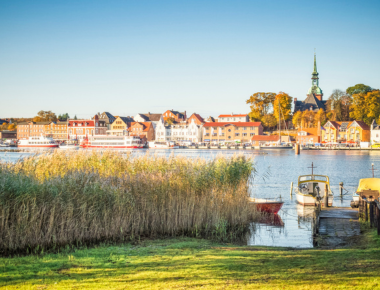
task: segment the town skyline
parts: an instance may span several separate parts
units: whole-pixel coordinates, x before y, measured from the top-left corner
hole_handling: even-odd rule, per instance
[[[106,4],[98,1],[58,4],[41,2],[14,1],[2,4],[0,15],[0,36],[5,44],[0,49],[0,94],[2,102],[0,117],[30,117],[40,110],[50,110],[58,114],[68,113],[79,118],[90,117],[95,112],[110,111],[119,116],[133,116],[139,113],[158,113],[168,108],[195,112],[205,116],[214,116],[221,113],[245,113],[251,111],[245,101],[255,92],[284,92],[299,100],[305,100],[313,67],[314,47],[317,55],[321,86],[326,100],[335,88],[343,90],[355,84],[363,83],[374,88],[380,88],[380,74],[377,68],[380,58],[377,52],[380,42],[376,37],[380,23],[377,14],[380,4],[375,1],[360,3],[349,1],[343,5],[326,1],[315,3],[275,2],[267,3],[243,1],[234,5],[226,3],[208,2],[176,3],[163,1],[160,5],[153,2],[138,3],[113,1]],[[309,21],[314,12],[321,21]],[[371,45],[362,45],[364,39],[371,39]],[[16,108],[15,102],[22,104]]]

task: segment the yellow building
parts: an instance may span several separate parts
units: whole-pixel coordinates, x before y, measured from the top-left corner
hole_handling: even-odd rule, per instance
[[[370,130],[369,126],[362,121],[352,121],[342,122],[332,121],[328,121],[323,127],[322,134],[322,138],[321,143],[349,143],[368,142],[370,138]]]
[[[130,126],[132,121],[133,123],[134,121],[132,118],[128,117],[122,117],[118,116],[115,120],[110,126],[110,130],[107,130],[107,134],[109,135],[113,135],[118,136],[128,135],[128,129]]]
[[[58,122],[50,122],[50,124],[45,125],[45,133],[47,137],[50,137],[54,139],[54,140],[63,141],[68,140],[68,122],[62,122],[56,121]]]

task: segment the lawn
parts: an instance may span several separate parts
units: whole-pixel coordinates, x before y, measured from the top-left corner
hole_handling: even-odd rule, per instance
[[[380,288],[380,240],[372,230],[362,237],[364,246],[330,250],[314,249],[296,249],[238,246],[229,244],[219,244],[206,240],[191,238],[181,238],[164,240],[144,241],[138,245],[128,244],[108,246],[99,246],[91,248],[64,251],[60,253],[8,258],[0,258],[0,281],[1,289],[177,289],[192,288],[215,289],[254,289],[258,287],[274,289],[335,289],[360,288],[367,289]]]

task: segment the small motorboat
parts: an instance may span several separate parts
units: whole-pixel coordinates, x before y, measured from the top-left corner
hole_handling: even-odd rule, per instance
[[[328,206],[332,206],[333,198],[333,194],[330,187],[329,181],[329,177],[325,175],[317,175],[313,173],[314,167],[312,162],[312,175],[303,175],[299,176],[298,181],[298,187],[296,188],[296,192],[297,202],[305,206],[314,206],[324,198],[325,193],[327,189],[328,202]],[[323,205],[323,201],[321,204]]]
[[[281,209],[284,203],[282,200],[270,199],[269,199],[249,198],[250,202],[250,203],[254,205],[258,211],[265,212],[272,214],[277,214],[280,209]]]

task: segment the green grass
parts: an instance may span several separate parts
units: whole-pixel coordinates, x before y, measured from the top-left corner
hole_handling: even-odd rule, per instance
[[[178,289],[191,288],[214,289],[254,289],[258,287],[272,289],[341,289],[354,288],[371,289],[380,288],[380,240],[373,230],[363,236],[363,243],[357,247],[330,250],[314,249],[298,250],[294,249],[259,247],[237,246],[229,244],[219,244],[206,240],[190,238],[144,241],[139,245],[127,244],[80,249],[53,254],[7,258],[0,258],[0,288],[5,289]]]

